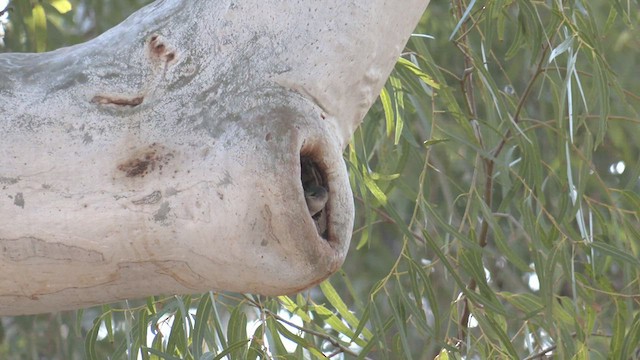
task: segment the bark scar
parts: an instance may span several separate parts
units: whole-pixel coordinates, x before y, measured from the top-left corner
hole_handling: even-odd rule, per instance
[[[91,99],[91,103],[99,104],[102,105],[111,104],[119,106],[127,106],[134,107],[139,105],[144,101],[144,96],[128,97],[120,97],[105,95],[96,95]]]
[[[124,173],[126,177],[133,178],[138,177],[142,178],[146,175],[155,170],[158,170],[162,174],[163,167],[169,163],[175,156],[173,152],[161,145],[156,143],[154,143],[146,147],[136,151],[125,161],[117,165],[117,169]]]
[[[151,60],[153,64],[164,64],[166,69],[166,65],[173,63],[176,59],[176,52],[168,46],[166,41],[163,37],[158,34],[154,34],[149,38],[148,49],[148,55]]]

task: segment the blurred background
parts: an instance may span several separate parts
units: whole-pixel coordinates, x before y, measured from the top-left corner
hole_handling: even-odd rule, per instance
[[[638,2],[631,0],[492,0],[432,0],[379,97],[343,155],[350,171],[357,217],[350,253],[342,269],[322,285],[295,296],[270,298],[244,294],[213,292],[196,296],[158,296],[70,312],[0,319],[0,359],[326,359],[569,359],[640,359],[640,195],[640,96]],[[0,0],[0,52],[42,52],[86,41],[113,27],[148,1]]]

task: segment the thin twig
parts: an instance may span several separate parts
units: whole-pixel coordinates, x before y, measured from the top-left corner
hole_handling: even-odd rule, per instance
[[[292,327],[298,330],[312,335],[320,338],[327,341],[340,350],[337,352],[335,352],[327,356],[330,358],[342,352],[350,355],[356,357],[360,355],[347,347],[343,346],[338,340],[329,335],[307,328],[298,325],[292,322],[287,320],[265,308],[260,304],[244,294],[244,298],[253,305],[269,316],[271,316],[279,321]],[[373,360],[367,357],[366,357],[363,359]]]
[[[356,357],[360,355],[347,347],[343,346],[339,341],[335,339],[331,336],[314,330],[299,326],[294,323],[287,320],[274,313],[267,309],[263,309],[267,314],[273,317],[279,321],[284,323],[299,330],[323,339],[331,343],[334,347],[338,348],[342,352],[350,355]],[[366,359],[372,360],[366,357],[364,358]]]
[[[557,345],[553,344],[555,345],[552,345],[535,354],[529,356],[523,359],[524,360],[532,360],[538,358],[542,358],[546,354],[550,352],[555,350],[557,347]]]
[[[525,103],[528,99],[530,93],[539,75],[540,75],[546,71],[543,66],[547,57],[546,55],[548,51],[549,47],[545,44],[543,47],[542,53],[535,72],[534,73],[526,87],[524,92],[519,101],[516,107],[513,117],[513,123],[517,125],[520,121],[520,115]],[[511,133],[511,129],[508,129],[502,137],[501,141],[498,145],[492,152],[492,158],[495,159],[501,152],[505,144]]]

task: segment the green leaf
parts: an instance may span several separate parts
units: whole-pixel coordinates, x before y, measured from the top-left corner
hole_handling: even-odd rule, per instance
[[[269,331],[267,333],[270,344],[270,349],[272,353],[276,358],[280,357],[284,358],[283,354],[284,355],[288,353],[280,337],[278,330],[278,326],[277,321],[271,316],[267,318],[267,327]]]
[[[48,1],[51,5],[51,6],[55,8],[60,14],[64,14],[72,10],[72,4],[67,0],[50,0]]]
[[[502,297],[507,301],[525,314],[525,319],[531,318],[537,315],[544,309],[544,305],[536,295],[524,293],[521,294],[504,292],[501,292],[497,294]]]
[[[321,359],[325,359],[327,358],[321,351],[316,348],[314,344],[309,342],[305,339],[298,335],[293,333],[287,329],[284,325],[279,322],[276,322],[278,333],[297,344],[299,346],[309,351],[314,357]]]
[[[191,338],[191,342],[193,357],[198,360],[202,355],[202,348],[206,332],[209,325],[209,318],[212,311],[213,310],[210,296],[202,296],[196,310],[195,321]]]
[[[265,331],[265,324],[261,323],[256,329],[251,339],[246,359],[248,360],[263,359],[269,357],[263,350],[263,339]]]
[[[331,284],[329,280],[324,280],[320,285],[321,290],[329,302],[338,312],[342,318],[346,320],[348,324],[354,328],[359,328],[360,322],[356,316],[349,310],[347,306],[340,297],[335,289]],[[371,338],[372,334],[366,328],[362,331],[366,339]]]
[[[452,41],[456,34],[459,30],[462,25],[467,21],[472,10],[476,2],[476,0],[472,0],[466,8],[462,16],[456,25],[453,31],[449,37],[449,41]]]
[[[380,100],[383,107],[385,117],[386,125],[386,132],[387,136],[391,136],[394,126],[393,127],[395,117],[394,112],[394,108],[387,90],[383,87],[380,94]]]
[[[85,337],[85,355],[86,359],[91,360],[97,360],[98,358],[96,350],[96,346],[97,336],[102,322],[100,318],[94,320],[93,327],[89,330]]]
[[[425,140],[423,143],[425,147],[429,147],[439,143],[446,142],[450,140],[449,138],[444,138],[440,139],[435,139]]]
[[[304,322],[311,322],[311,317],[304,311],[300,308],[300,306],[287,296],[279,296],[278,298],[281,304],[290,312],[301,318]]]
[[[46,14],[44,8],[41,4],[37,3],[32,7],[33,24],[33,28],[35,40],[35,48],[36,52],[42,52],[46,51],[46,39],[47,23]]]
[[[231,359],[242,359],[247,350],[246,345],[247,347],[249,341],[247,338],[247,317],[240,305],[234,307],[228,323],[227,334],[228,341],[232,344],[244,344],[241,346],[234,347],[234,351],[230,352]]]
[[[404,124],[403,116],[404,110],[404,92],[402,88],[402,84],[398,78],[392,75],[388,80],[392,87],[394,94],[394,100],[395,130],[394,145],[398,145],[403,130]]]
[[[379,203],[383,205],[387,203],[387,198],[385,194],[378,186],[368,173],[366,169],[363,169],[362,174],[362,178],[366,187],[369,191],[376,199]]]
[[[549,56],[548,63],[551,63],[555,58],[556,57],[566,52],[573,44],[573,37],[567,37],[563,42],[553,49],[550,55]]]
[[[637,354],[638,346],[640,343],[640,314],[636,314],[632,322],[629,330],[624,338],[624,340],[621,351],[621,358],[624,359],[633,358]]]
[[[440,89],[440,85],[428,75],[424,72],[416,65],[410,61],[401,57],[398,60],[398,64],[402,66],[411,72],[428,85],[435,89]]]
[[[218,341],[221,348],[227,348],[228,346],[227,340],[224,332],[222,328],[222,320],[219,314],[213,292],[209,292],[209,296],[211,303],[213,311],[211,314]]]
[[[183,360],[183,358],[173,356],[167,353],[158,350],[153,348],[146,347],[142,347],[142,350],[146,351],[149,353],[156,355],[158,358],[166,360]]]
[[[589,244],[591,247],[611,257],[616,260],[621,262],[625,262],[637,268],[640,267],[640,259],[631,254],[627,251],[622,250],[610,244],[598,241],[593,241],[595,242]]]

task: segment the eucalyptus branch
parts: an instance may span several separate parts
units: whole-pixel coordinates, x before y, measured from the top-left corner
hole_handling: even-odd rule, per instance
[[[545,44],[543,47],[541,55],[537,65],[536,70],[527,85],[516,107],[516,111],[514,112],[513,119],[514,124],[518,124],[520,121],[520,115],[525,103],[527,101],[535,83],[538,77],[546,71],[546,68],[543,66],[547,57],[549,46]],[[507,130],[503,136],[501,141],[498,145],[492,152],[492,162],[500,154],[505,144],[511,133],[511,129],[507,129]]]
[[[360,356],[355,352],[341,344],[339,340],[336,339],[331,336],[311,329],[296,325],[296,324],[283,318],[267,309],[261,309],[268,315],[273,317],[279,321],[288,325],[298,330],[312,335],[320,338],[327,341],[340,350],[340,352],[348,354],[355,357]],[[366,357],[364,359],[372,360],[370,358]],[[338,355],[335,352],[332,356]]]
[[[488,209],[492,210],[493,186],[493,175],[495,167],[495,160],[502,151],[512,130],[508,129],[502,138],[500,142],[492,152],[491,157],[483,158],[485,177],[485,184],[483,194],[484,201]],[[549,47],[543,44],[543,49],[538,62],[537,67],[516,107],[516,110],[513,116],[513,120],[514,124],[518,124],[520,120],[520,115],[538,77],[544,72],[543,67]],[[460,320],[460,329],[459,336],[461,340],[465,337],[468,324],[471,313],[469,308],[468,299],[465,298],[463,311]],[[488,241],[489,223],[487,219],[483,219],[481,223],[481,227],[478,239],[478,244],[483,248],[487,245]],[[476,288],[477,284],[475,279],[471,279],[466,287],[472,291]],[[484,148],[480,131],[475,131],[480,145]]]
[[[339,340],[336,339],[329,335],[304,327],[298,325],[294,323],[283,318],[277,314],[262,306],[262,304],[257,302],[246,295],[242,296],[250,303],[264,313],[287,325],[288,325],[298,330],[312,335],[320,338],[327,341],[331,344],[338,349],[328,356],[328,358],[335,356],[340,353],[345,353],[355,357],[357,357],[360,355],[355,352],[341,344]],[[370,358],[364,356],[364,359],[371,360]]]
[[[376,213],[383,218],[383,220],[374,222],[373,224],[383,222],[381,223],[386,223],[394,225],[400,225],[388,214],[383,210],[379,208],[373,208],[372,210]],[[426,240],[419,233],[414,230],[409,229],[415,240],[422,244],[426,244]],[[354,199],[364,204],[364,200],[360,197],[354,194]],[[362,228],[359,228],[358,231],[361,231]]]
[[[475,101],[473,78],[473,72],[474,66],[472,57],[469,53],[470,46],[468,36],[466,21],[461,24],[460,30],[462,34],[455,43],[463,55],[464,63],[464,71],[460,84],[463,96],[465,100],[476,139],[480,147],[484,148],[482,135],[477,124],[477,109]],[[463,311],[460,320],[458,333],[460,340],[464,340],[470,316],[470,310],[468,300],[466,297],[463,302]],[[492,182],[490,174],[494,171],[491,161],[484,160],[485,173],[488,179],[485,184],[484,198],[490,208]],[[483,220],[481,233],[479,243],[483,248],[486,244],[486,235],[488,231],[488,224]],[[456,8],[457,14],[457,18],[461,21],[463,17],[463,8],[464,4],[462,0],[457,0]],[[477,285],[475,279],[471,278],[467,286],[470,291],[474,291]]]
[[[550,352],[554,351],[557,347],[555,344],[550,346],[535,354],[529,356],[523,359],[523,360],[527,360],[540,359]]]

